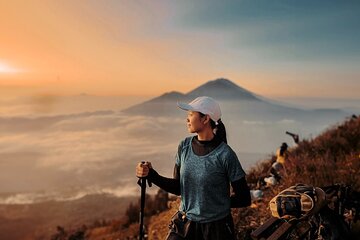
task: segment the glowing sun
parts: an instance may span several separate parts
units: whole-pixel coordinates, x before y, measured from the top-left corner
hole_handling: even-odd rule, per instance
[[[0,73],[13,73],[18,72],[18,70],[12,67],[5,63],[1,62],[0,63]]]

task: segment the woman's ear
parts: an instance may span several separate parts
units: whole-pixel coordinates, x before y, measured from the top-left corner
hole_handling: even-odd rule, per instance
[[[203,122],[204,124],[204,125],[208,123],[209,121],[210,123],[210,116],[209,115],[205,115],[204,118]]]

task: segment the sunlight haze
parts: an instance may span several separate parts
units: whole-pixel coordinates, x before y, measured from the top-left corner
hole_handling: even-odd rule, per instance
[[[229,78],[239,85],[253,92],[266,96],[328,97],[355,98],[360,91],[359,70],[359,45],[360,35],[358,26],[359,18],[359,2],[331,2],[325,3],[309,1],[299,2],[292,1],[288,2],[276,1],[270,6],[257,1],[232,1],[226,5],[216,1],[179,1],[170,3],[166,1],[36,1],[15,1],[0,2],[0,27],[7,30],[1,34],[0,61],[0,94],[7,94],[10,88],[13,95],[17,87],[21,93],[41,94],[70,95],[85,93],[99,95],[139,95],[154,96],[173,90],[185,92],[209,80],[221,77]]]

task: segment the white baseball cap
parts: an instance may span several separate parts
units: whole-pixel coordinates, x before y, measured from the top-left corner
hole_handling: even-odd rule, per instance
[[[195,99],[188,104],[179,102],[177,103],[178,107],[184,110],[189,111],[194,111],[202,113],[202,114],[209,115],[212,120],[216,123],[218,122],[218,121],[221,117],[221,112],[219,104],[212,98],[207,96],[203,96]]]

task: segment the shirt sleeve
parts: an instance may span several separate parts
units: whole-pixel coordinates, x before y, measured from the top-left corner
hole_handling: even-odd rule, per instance
[[[229,147],[229,151],[228,152],[225,156],[224,162],[225,167],[228,177],[229,182],[234,182],[242,178],[246,175],[244,170],[243,169],[237,156],[233,150]]]

